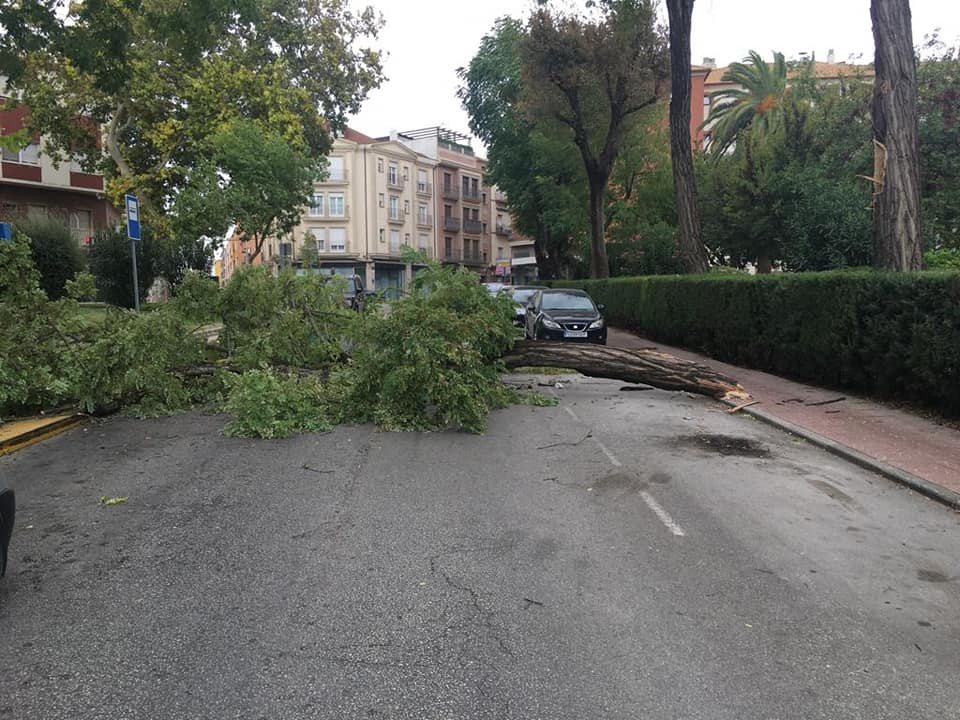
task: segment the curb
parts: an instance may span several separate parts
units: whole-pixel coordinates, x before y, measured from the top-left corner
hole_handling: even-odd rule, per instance
[[[88,418],[80,413],[63,417],[0,441],[0,456],[10,454],[25,447],[62,433],[85,422]]]
[[[929,498],[960,512],[960,494],[940,486],[925,479],[890,465],[788,421],[752,407],[745,407],[739,411],[789,433],[800,437],[808,442],[850,462],[860,467],[874,472],[888,479],[905,486]],[[729,400],[722,400],[725,404],[735,407],[739,403]]]

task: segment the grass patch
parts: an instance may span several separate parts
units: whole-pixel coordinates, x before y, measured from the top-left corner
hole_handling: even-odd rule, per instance
[[[513,374],[529,374],[552,375],[556,375],[577,374],[576,370],[562,368],[552,367],[526,366],[522,366],[509,371]]]

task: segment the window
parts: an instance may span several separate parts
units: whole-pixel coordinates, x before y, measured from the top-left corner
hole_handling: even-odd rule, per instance
[[[346,228],[330,228],[328,231],[329,235],[330,247],[330,252],[345,252],[346,234]]]
[[[488,193],[484,192],[482,194],[482,200],[483,204],[486,204],[487,202],[487,194]]]
[[[379,242],[381,243],[385,243],[385,229],[380,227],[379,232]]]
[[[329,157],[329,181],[341,182],[345,180],[344,157]]]
[[[388,184],[393,185],[397,185],[399,181],[398,178],[398,167],[396,163],[390,163],[388,169]]]
[[[452,237],[444,237],[444,244],[445,256],[449,258],[453,256],[452,243]]]
[[[389,246],[390,252],[394,253],[399,252],[400,246],[400,232],[397,230],[390,230],[390,244]]]
[[[410,212],[410,205],[408,200],[404,200],[404,214],[409,216]]]
[[[709,106],[711,102],[710,96],[706,95],[705,95],[703,99],[703,105],[705,106]]]
[[[479,196],[479,181],[475,178],[470,178],[471,191],[471,195],[475,198]]]
[[[310,236],[312,236],[316,243],[317,252],[325,252],[326,246],[325,240],[326,238],[324,229],[320,227],[308,227],[307,234],[304,238],[304,247],[310,242]]]
[[[409,167],[404,165],[403,170],[403,176],[402,176],[405,181],[409,179]]]
[[[462,181],[462,187],[463,195],[465,196],[469,195],[469,191],[470,185],[469,178],[463,176]]]
[[[29,143],[26,147],[19,150],[12,150],[3,149],[2,156],[3,161],[25,164],[39,164],[40,145],[37,143]]]
[[[313,193],[308,215],[314,217],[323,217],[323,202],[324,198],[323,193]]]
[[[451,205],[444,205],[444,218],[448,218],[453,216],[453,209]]]
[[[418,236],[418,248],[421,250],[427,250],[429,246],[429,235],[421,233]]]
[[[417,222],[421,224],[426,224],[427,220],[427,205],[423,203],[418,204]]]
[[[88,210],[74,210],[70,215],[70,226],[73,237],[76,242],[86,244],[86,240],[93,234],[92,223],[92,212]]]
[[[330,193],[328,199],[328,215],[331,217],[345,217],[346,214],[345,210],[344,193]]]
[[[427,176],[426,171],[422,170],[417,170],[417,191],[423,193],[427,192]]]
[[[405,233],[404,241],[407,246],[410,246],[410,241],[411,237],[410,233]]]
[[[385,197],[384,193],[379,193],[378,199],[378,203],[381,208],[385,206]]]
[[[502,246],[498,246],[497,249],[497,260],[503,260],[503,258],[504,250]]]
[[[379,157],[377,159],[377,169],[380,174],[384,171],[384,163],[383,158]]]
[[[452,177],[451,173],[445,172],[443,177],[444,181],[444,189],[449,191],[452,187]]]
[[[389,200],[389,218],[395,220],[400,218],[399,203],[399,197],[390,195]]]

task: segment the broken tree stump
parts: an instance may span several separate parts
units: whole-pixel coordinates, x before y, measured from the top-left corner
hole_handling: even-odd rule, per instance
[[[522,340],[501,358],[509,369],[528,366],[553,367],[575,370],[586,376],[612,379],[648,385],[662,389],[695,393],[718,399],[733,398],[745,399],[749,396],[737,382],[701,365],[666,354],[650,350],[632,350],[591,344],[546,342]]]

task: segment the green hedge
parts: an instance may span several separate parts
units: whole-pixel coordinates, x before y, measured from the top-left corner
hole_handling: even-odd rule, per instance
[[[554,282],[554,287],[581,287],[605,307],[609,323],[633,329],[648,337],[708,354],[717,359],[827,385],[852,388],[883,396],[899,397],[925,402],[949,414],[960,415],[960,272],[887,273],[862,270],[758,276],[741,275],[661,276]]]

